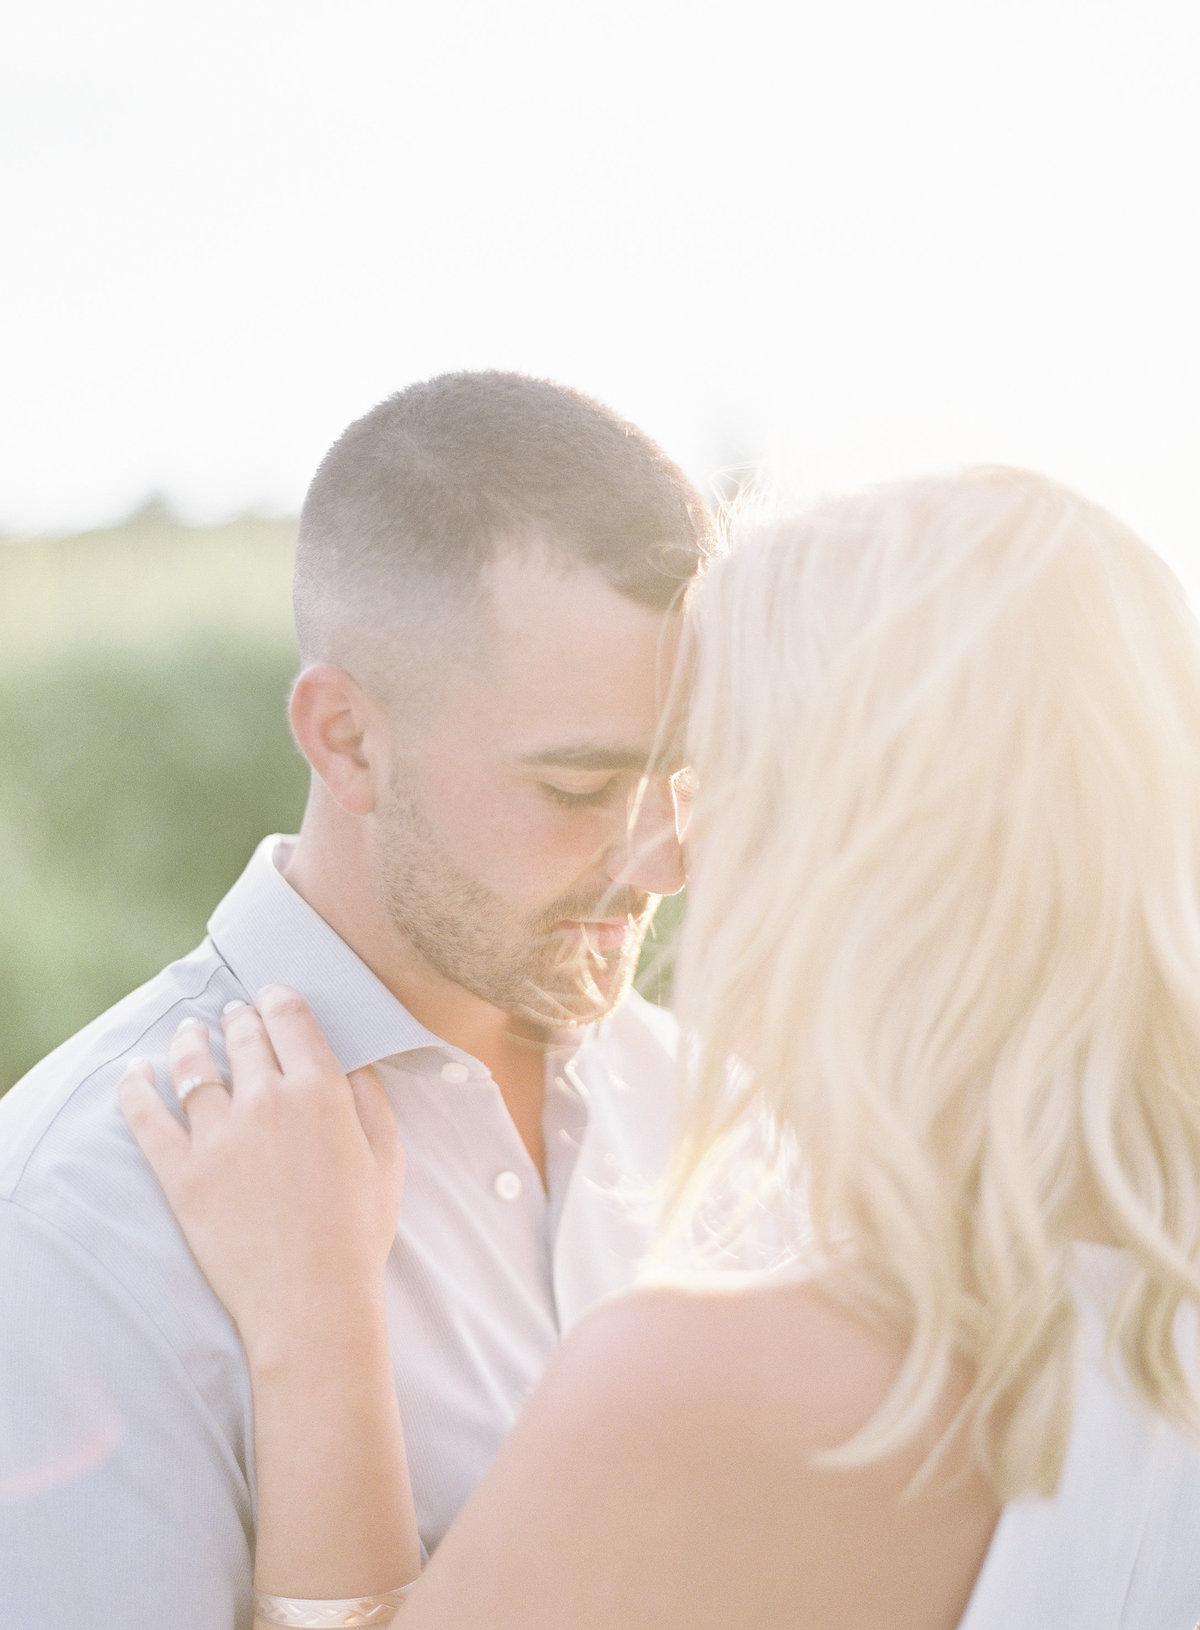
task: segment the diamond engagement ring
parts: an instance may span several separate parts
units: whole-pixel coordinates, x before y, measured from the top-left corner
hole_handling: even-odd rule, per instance
[[[179,1083],[176,1090],[179,1103],[182,1108],[186,1108],[186,1101],[191,1094],[201,1086],[211,1084],[220,1086],[228,1092],[230,1090],[226,1082],[221,1077],[210,1077],[199,1074],[195,1074],[187,1077]]]

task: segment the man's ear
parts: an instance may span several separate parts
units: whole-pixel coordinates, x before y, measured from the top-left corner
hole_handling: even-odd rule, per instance
[[[379,761],[386,735],[381,707],[347,671],[329,664],[317,664],[303,670],[293,686],[289,708],[291,726],[298,746],[337,804],[350,814],[363,815],[374,812],[378,789],[386,779],[387,767]]]

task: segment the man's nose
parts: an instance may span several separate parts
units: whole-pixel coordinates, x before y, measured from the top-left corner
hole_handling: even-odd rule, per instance
[[[623,829],[616,837],[608,852],[607,869],[613,882],[644,893],[665,896],[678,893],[686,883],[676,802],[670,781],[664,777],[654,777],[643,782]]]

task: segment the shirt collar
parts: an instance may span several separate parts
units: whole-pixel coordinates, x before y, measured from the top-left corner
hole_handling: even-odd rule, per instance
[[[213,913],[207,928],[216,949],[252,999],[265,985],[284,984],[298,991],[309,1003],[341,1067],[347,1072],[414,1049],[433,1047],[445,1052],[447,1044],[419,1023],[334,930],[288,883],[278,868],[290,840],[274,834],[259,845],[244,872]]]

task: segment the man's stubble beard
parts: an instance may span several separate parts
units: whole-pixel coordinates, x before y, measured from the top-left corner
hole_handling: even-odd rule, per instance
[[[628,990],[657,898],[613,886],[601,896],[563,896],[532,920],[519,921],[504,900],[458,865],[446,851],[409,788],[397,782],[391,787],[386,807],[381,812],[380,872],[387,911],[395,929],[429,968],[498,1009],[550,1029],[588,1025],[614,1008]],[[603,955],[579,936],[552,932],[557,924],[630,914],[637,924],[615,956]]]

